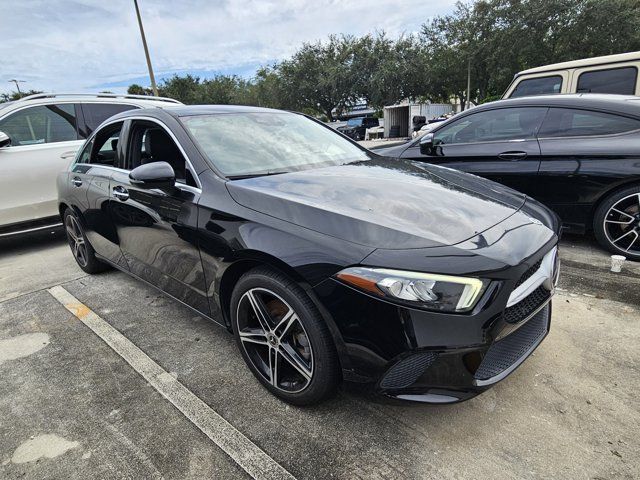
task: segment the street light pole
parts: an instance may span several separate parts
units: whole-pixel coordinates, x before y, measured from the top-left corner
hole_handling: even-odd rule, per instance
[[[149,73],[152,90],[154,95],[158,97],[158,92],[156,84],[152,66],[147,44],[144,30],[139,9],[137,0],[134,0],[135,7],[141,36],[147,64]]]
[[[469,56],[468,61],[467,84],[467,94],[466,105],[465,110],[470,108],[470,95],[471,75],[471,59]]]
[[[21,98],[22,97],[22,93],[19,87],[19,83],[23,83],[26,82],[22,80],[12,79],[8,81],[11,82],[15,83],[19,97]]]

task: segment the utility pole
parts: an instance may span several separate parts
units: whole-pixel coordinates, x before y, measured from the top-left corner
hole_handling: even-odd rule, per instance
[[[158,92],[156,84],[152,66],[147,44],[144,30],[139,9],[137,0],[134,0],[135,7],[143,45],[150,78],[151,85],[154,96],[158,96]]]
[[[471,59],[469,56],[468,61],[468,68],[466,97],[466,105],[465,110],[470,108],[470,94],[471,74]]]
[[[23,83],[26,81],[22,80],[13,79],[9,80],[10,84],[11,82],[15,83],[19,97],[21,98],[22,96],[21,89],[20,91],[19,83]]]

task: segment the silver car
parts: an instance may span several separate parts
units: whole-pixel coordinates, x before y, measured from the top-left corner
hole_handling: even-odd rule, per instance
[[[83,94],[36,94],[11,102],[0,104],[0,237],[50,228],[61,224],[57,205],[56,174],[67,168],[86,138],[106,119],[120,112],[138,108],[163,107],[181,103],[169,98],[128,95],[102,94],[93,95]]]

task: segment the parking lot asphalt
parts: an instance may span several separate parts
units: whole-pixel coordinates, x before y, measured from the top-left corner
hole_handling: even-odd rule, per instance
[[[475,399],[455,405],[388,404],[352,386],[345,386],[334,399],[313,408],[297,408],[278,401],[259,385],[247,369],[229,333],[153,289],[115,271],[88,277],[76,266],[61,233],[0,241],[0,478],[249,478],[236,459],[217,444],[131,364],[54,298],[49,289],[60,286],[117,331],[193,395],[296,478],[445,478],[538,478],[633,479],[640,473],[640,402],[636,401],[640,382],[640,266],[626,262],[622,274],[608,273],[608,256],[587,239],[566,237],[561,247],[562,267],[561,288],[554,300],[551,333],[535,353],[509,378]]]

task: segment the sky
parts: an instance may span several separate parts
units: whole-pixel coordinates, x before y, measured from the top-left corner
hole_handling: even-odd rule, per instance
[[[208,0],[138,0],[144,25],[155,74],[158,81],[176,74],[191,73],[206,79],[217,74],[235,74],[248,78],[262,65],[268,65],[291,56],[303,43],[326,39],[329,34],[361,35],[383,30],[392,36],[419,31],[421,25],[434,16],[450,13],[456,0]],[[132,83],[150,85],[134,7],[133,0],[19,0],[0,0],[0,93],[16,90],[10,79],[25,80],[19,86],[24,90],[32,89],[50,92],[94,92],[106,90],[121,93]]]

